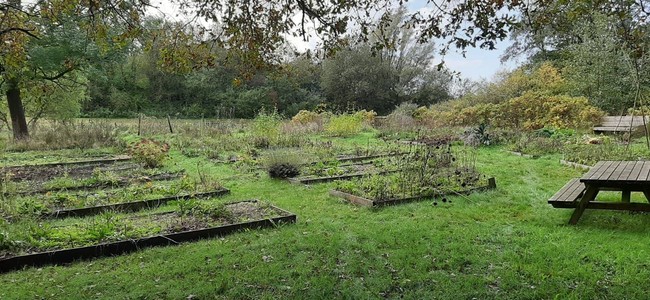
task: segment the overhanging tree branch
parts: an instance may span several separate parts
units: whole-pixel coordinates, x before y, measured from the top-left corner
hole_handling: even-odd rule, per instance
[[[74,67],[70,67],[72,68],[68,68],[53,76],[47,76],[43,71],[43,76],[40,78],[51,81],[56,81],[56,80],[61,78],[75,69]]]
[[[31,30],[23,28],[11,27],[13,28],[8,28],[1,30],[0,31],[0,36],[7,34],[11,32],[17,31],[22,32],[36,39],[40,39],[40,38],[31,32],[35,30]]]

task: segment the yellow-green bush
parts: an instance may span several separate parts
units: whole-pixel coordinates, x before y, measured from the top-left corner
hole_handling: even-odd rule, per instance
[[[343,114],[339,115],[335,115],[331,117],[325,126],[326,133],[332,136],[343,136],[341,137],[350,136],[356,134],[360,132],[363,126],[364,119],[356,114]]]
[[[422,123],[430,126],[469,125],[488,124],[499,127],[533,130],[545,127],[566,128],[585,128],[596,124],[605,113],[590,104],[585,97],[572,97],[565,94],[567,90],[567,82],[562,78],[560,70],[549,63],[543,63],[533,70],[519,69],[503,76],[501,81],[484,86],[481,92],[441,104],[435,105],[428,109],[418,109],[415,117]]]
[[[551,96],[536,92],[528,92],[523,95],[498,104],[487,103],[464,108],[458,111],[436,111],[434,107],[418,114],[420,121],[428,125],[437,126],[463,125],[468,126],[482,124],[488,124],[499,127],[533,130],[545,127],[564,128],[586,128],[597,124],[605,113],[589,104],[587,99],[583,97],[573,97],[565,95],[557,95]]]
[[[322,119],[322,118],[321,114],[312,111],[306,110],[300,110],[296,115],[292,117],[291,121],[294,123],[300,124],[304,125],[305,124],[317,122]]]
[[[369,111],[367,111],[364,109],[365,110],[358,111],[355,113],[354,114],[355,117],[360,119],[363,123],[370,124],[372,124],[377,114],[373,110]]]

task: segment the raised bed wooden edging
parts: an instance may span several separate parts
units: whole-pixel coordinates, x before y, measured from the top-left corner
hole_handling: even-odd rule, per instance
[[[379,154],[363,156],[356,156],[339,158],[335,158],[331,160],[321,161],[324,163],[335,161],[342,162],[356,162],[371,159],[387,157],[391,157],[400,155],[404,155],[406,153],[382,153],[384,154]],[[315,163],[311,163],[311,164],[315,164],[319,162],[313,162]]]
[[[592,166],[581,164],[569,161],[564,160],[560,160],[560,164],[576,168],[585,169],[583,170],[588,170],[592,168]]]
[[[43,214],[42,217],[47,218],[57,218],[78,217],[94,215],[108,211],[131,212],[151,208],[159,207],[171,201],[198,198],[218,197],[230,193],[230,190],[223,188],[222,189],[208,192],[172,196],[155,199],[112,204],[74,209],[68,209],[58,210],[48,213]]]
[[[182,242],[195,241],[201,239],[223,236],[244,229],[253,229],[274,227],[282,223],[295,223],[297,218],[295,214],[279,208],[275,206],[270,206],[274,209],[287,216],[276,217],[203,229],[146,237],[138,239],[128,240],[106,243],[90,246],[66,249],[16,256],[4,259],[0,259],[0,273],[21,269],[29,266],[36,267],[54,264],[64,264],[74,262],[75,260],[96,258],[106,256],[114,256],[136,251],[140,249],[148,247],[176,245]],[[257,200],[239,201],[242,202],[257,202]]]
[[[364,176],[375,175],[381,175],[386,174],[397,171],[382,171],[380,172],[368,172],[348,174],[336,176],[319,177],[311,178],[298,177],[296,178],[288,178],[287,180],[292,183],[297,184],[304,184],[306,185],[320,183],[329,182],[337,180],[346,180],[355,178],[359,178]]]
[[[110,158],[87,160],[76,161],[68,162],[57,162],[37,164],[31,164],[8,166],[4,169],[18,168],[27,167],[51,167],[71,165],[95,164],[107,164],[124,161],[128,161],[132,159],[131,157],[126,155],[117,156]]]
[[[535,155],[520,153],[522,152],[512,151],[506,151],[509,152],[511,154],[527,158],[536,159],[540,157],[539,155]]]
[[[354,195],[349,193],[336,190],[330,190],[330,195],[344,199],[354,204],[369,207],[374,207],[391,205],[411,202],[429,198],[458,195],[465,195],[477,192],[495,189],[496,185],[495,178],[491,178],[488,178],[488,185],[474,188],[459,192],[449,193],[443,193],[435,195],[410,197],[404,198],[384,200],[377,201],[379,200],[370,199]]]

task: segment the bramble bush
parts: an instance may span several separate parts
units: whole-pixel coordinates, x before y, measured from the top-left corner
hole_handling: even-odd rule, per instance
[[[161,166],[168,157],[168,155],[170,148],[169,144],[163,142],[157,141],[150,139],[144,138],[134,144],[130,147],[129,152],[132,158],[136,161],[144,164],[145,167],[150,168],[155,168]]]

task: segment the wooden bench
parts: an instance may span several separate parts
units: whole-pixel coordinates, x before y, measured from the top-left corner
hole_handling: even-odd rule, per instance
[[[579,178],[572,179],[566,184],[556,193],[548,200],[549,204],[556,208],[575,208],[577,205],[577,200],[580,199],[585,191],[586,187],[580,180]]]
[[[650,119],[646,116],[645,124],[642,116],[606,116],[605,118],[604,116],[600,125],[593,128],[594,133],[623,133],[631,131],[634,132],[641,131],[646,123],[650,123]]]

